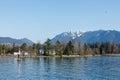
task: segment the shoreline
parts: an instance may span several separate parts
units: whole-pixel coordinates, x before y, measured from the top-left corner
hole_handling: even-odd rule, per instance
[[[61,55],[63,56],[57,55],[51,55],[47,56],[43,55],[27,55],[23,56],[20,56],[22,58],[38,58],[51,57],[58,57],[65,58],[63,57],[67,58],[78,57],[92,57],[93,55]],[[3,53],[1,56],[0,54],[0,58],[5,57],[13,57],[17,58],[19,56],[15,55],[11,54],[6,54],[4,55]],[[100,55],[94,55],[96,56],[102,56]]]
[[[39,56],[34,55],[30,56],[31,55],[23,56],[19,56],[22,58],[46,58],[49,57],[47,58],[51,57],[49,58],[53,57],[57,58],[56,57],[60,58],[58,57],[63,58],[71,58],[84,57],[93,57],[106,56],[120,56],[120,54],[104,54],[102,55],[93,55],[95,56],[91,55],[61,55],[63,56],[57,55],[49,55],[51,56],[38,55]],[[17,56],[13,55],[8,55],[10,54],[6,55],[0,55],[0,58],[7,57],[12,57],[17,58]]]
[[[120,54],[104,54],[101,56],[120,56]]]

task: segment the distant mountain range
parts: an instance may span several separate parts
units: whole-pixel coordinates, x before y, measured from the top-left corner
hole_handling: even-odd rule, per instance
[[[72,40],[73,41],[76,43],[82,42],[83,43],[87,43],[100,42],[104,42],[108,41],[118,43],[120,43],[120,31],[110,30],[98,30],[96,31],[81,32],[77,32],[79,33],[75,32],[64,32],[56,36],[52,39],[51,40],[52,44],[55,44],[56,41],[64,42],[68,42]]]
[[[16,39],[8,37],[0,37],[0,44],[11,44],[15,43],[17,45],[23,45],[21,44],[26,43],[28,45],[33,45],[33,43],[35,43],[30,40],[26,38],[20,39]]]
[[[70,41],[74,41],[74,43],[78,44],[79,42],[82,43],[87,43],[100,42],[104,42],[108,41],[111,42],[120,43],[120,31],[112,30],[99,30],[95,31],[82,32],[78,31],[80,32],[64,32],[55,36],[52,40],[51,38],[51,43],[54,44],[58,41],[68,43]],[[35,43],[30,40],[26,38],[20,39],[16,39],[8,37],[0,37],[0,44],[11,44],[15,43],[17,45],[23,45],[21,44],[25,43],[29,45],[33,45]]]
[[[64,32],[60,34],[59,34],[52,39],[51,42],[53,45],[56,41],[65,42],[69,42],[71,40],[81,36],[83,33],[81,32]]]

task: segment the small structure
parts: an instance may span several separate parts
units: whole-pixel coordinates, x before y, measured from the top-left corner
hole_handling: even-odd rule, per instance
[[[19,47],[19,52],[14,52],[14,55],[17,56],[19,55],[20,57],[20,55],[25,56],[30,55],[30,52],[22,51],[21,50]]]
[[[23,51],[22,54],[23,55],[25,56],[30,55],[30,52]]]
[[[44,50],[42,49],[39,50],[40,55],[43,55],[44,54]]]
[[[18,52],[14,52],[14,55],[20,55],[20,53]]]
[[[22,54],[19,48],[19,52],[14,52],[14,55],[21,55]]]
[[[28,55],[30,53],[26,52],[25,51],[24,55]]]

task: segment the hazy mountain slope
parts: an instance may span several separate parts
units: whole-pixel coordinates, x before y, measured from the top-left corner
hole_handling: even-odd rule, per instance
[[[87,43],[92,43],[97,41],[98,42],[104,42],[108,41],[118,43],[120,43],[120,32],[119,31],[111,30],[100,30],[96,31],[91,31],[84,33],[81,37],[82,42]]]
[[[8,37],[0,37],[0,44],[11,44],[15,43],[17,45],[22,45],[23,43],[27,43],[28,45],[32,45],[34,43],[30,40],[25,38],[21,39],[16,39]]]
[[[56,41],[65,42],[69,42],[69,41],[78,37],[81,36],[82,32],[64,32],[62,33],[57,35],[52,39],[51,40],[51,41],[53,45]]]
[[[54,37],[51,41],[53,43],[55,43],[57,40],[61,42],[68,42],[73,39],[74,39],[74,42],[77,43],[81,42],[82,43],[92,43],[97,41],[98,42],[104,42],[108,41],[118,43],[120,43],[120,31],[110,30],[99,30],[95,31],[89,31],[84,33],[78,32],[80,33],[74,32],[65,32],[58,35]]]

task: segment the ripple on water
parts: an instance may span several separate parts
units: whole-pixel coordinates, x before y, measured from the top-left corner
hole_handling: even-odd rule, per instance
[[[22,58],[22,61],[18,62],[17,63],[16,58],[0,58],[0,80],[119,80],[120,78],[120,62],[120,57],[108,57],[100,56],[102,57],[98,57],[82,58]]]

